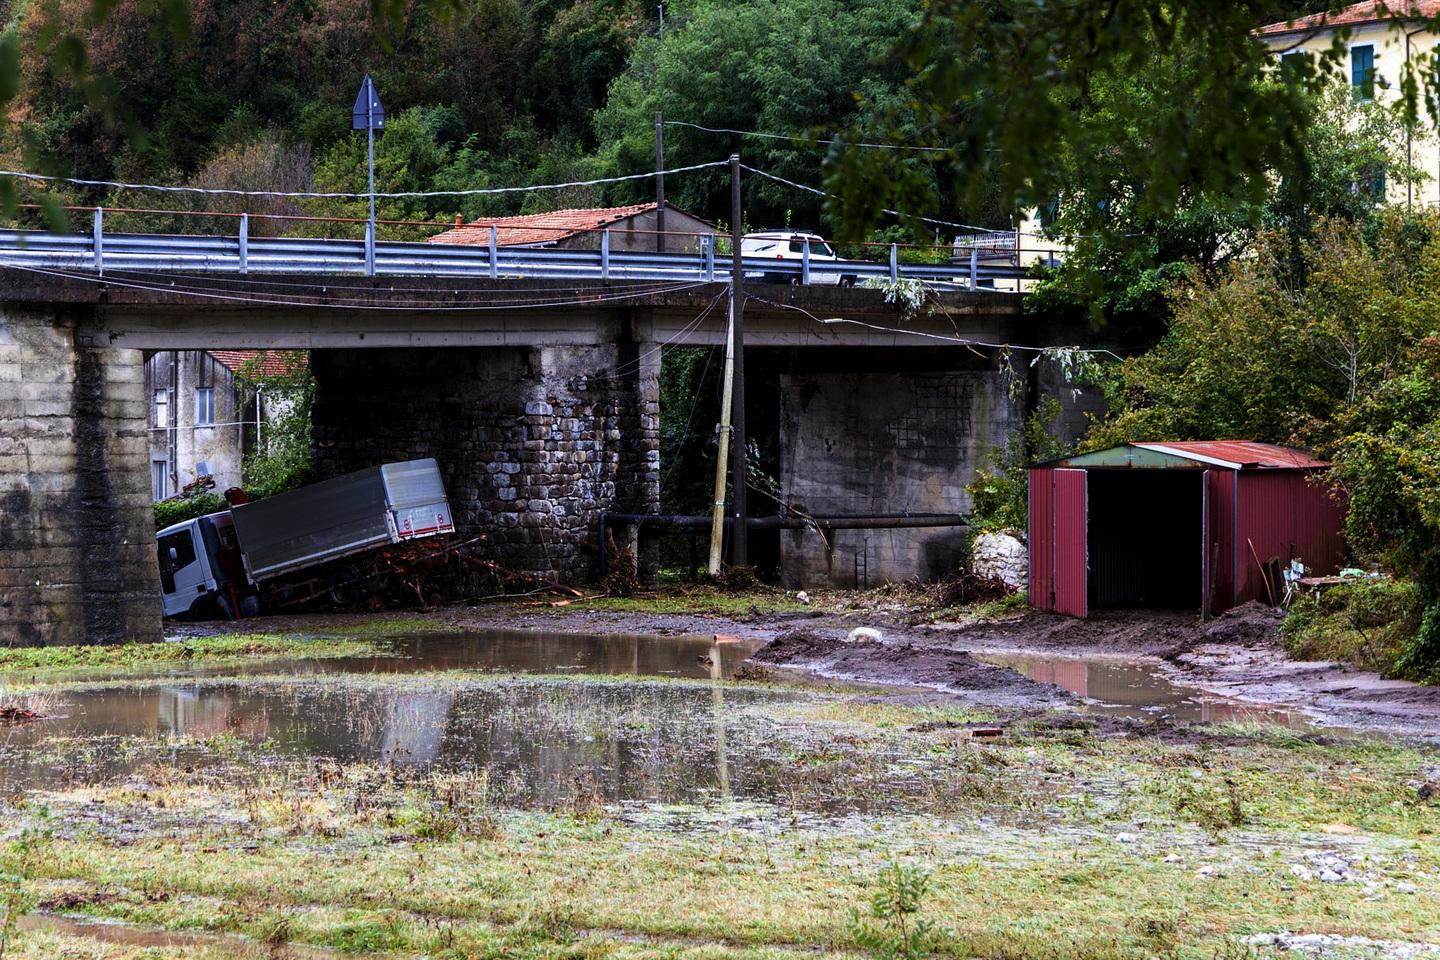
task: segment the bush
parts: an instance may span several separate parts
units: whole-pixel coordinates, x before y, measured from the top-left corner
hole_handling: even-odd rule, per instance
[[[205,493],[186,497],[174,498],[154,503],[154,512],[155,526],[157,531],[174,524],[227,509],[228,505],[222,495],[211,493]]]
[[[1393,677],[1424,679],[1433,673],[1434,658],[1425,659],[1420,649],[1424,622],[1429,619],[1421,590],[1413,581],[1387,579],[1347,582],[1314,597],[1303,597],[1295,602],[1282,626],[1282,635],[1290,656],[1305,660],[1331,660],[1349,663]]]

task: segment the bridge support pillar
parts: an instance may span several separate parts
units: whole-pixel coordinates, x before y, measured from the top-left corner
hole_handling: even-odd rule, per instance
[[[87,308],[29,309],[12,304],[0,306],[0,646],[123,642],[159,639],[161,622],[146,439],[147,412],[141,352],[108,348],[78,330]]]
[[[659,512],[659,352],[654,343],[622,342],[533,348],[372,349],[320,350],[311,355],[317,386],[312,423],[321,473],[331,475],[389,460],[434,456],[440,462],[461,537],[485,536],[482,553],[509,570],[574,582],[589,579],[596,565],[595,542],[600,511]],[[639,557],[642,576],[655,567],[655,557]]]

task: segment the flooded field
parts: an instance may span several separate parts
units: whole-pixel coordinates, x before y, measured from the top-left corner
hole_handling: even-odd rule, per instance
[[[1333,935],[1355,956],[1423,958],[1440,943],[1439,753],[1403,743],[1316,733],[1283,714],[1192,695],[1144,663],[946,654],[954,683],[1043,694],[1005,706],[977,705],[968,692],[787,683],[785,673],[745,664],[758,644],[714,637],[438,631],[376,637],[343,655],[210,663],[201,655],[162,664],[6,676],[46,717],[0,726],[0,904],[16,890],[24,916],[4,959],[74,958],[660,956],[785,958],[834,951],[863,956],[865,904],[903,869],[926,879],[921,914],[936,922],[930,953],[941,956],[1053,956],[1055,960],[1282,955]]]

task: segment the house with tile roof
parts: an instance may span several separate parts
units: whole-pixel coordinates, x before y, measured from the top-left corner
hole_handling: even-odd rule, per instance
[[[430,238],[431,243],[440,243],[488,246],[493,227],[497,246],[514,247],[544,247],[562,249],[600,249],[603,232],[610,232],[610,249],[615,252],[634,251],[655,252],[658,238],[656,204],[651,202],[617,207],[571,209],[508,217],[482,218],[465,224],[458,215],[454,227]],[[698,248],[702,237],[713,237],[717,232],[716,226],[667,203],[665,207],[665,252],[695,252]]]
[[[218,491],[242,484],[244,457],[253,450],[266,422],[288,411],[288,402],[250,387],[248,377],[284,376],[308,365],[308,353],[298,351],[216,350],[155,351],[145,361],[145,389],[150,404],[148,430],[153,499],[164,500],[208,476]]]
[[[1440,14],[1440,0],[1369,0],[1336,10],[1264,25],[1255,32],[1282,65],[1287,57],[1319,54],[1330,49],[1338,36],[1345,47],[1345,76],[1356,101],[1391,103],[1400,99],[1402,73],[1407,62],[1417,69],[1429,63],[1440,51],[1440,35],[1430,29],[1430,22]],[[1407,135],[1407,143],[1395,145],[1426,178],[1414,183],[1377,183],[1366,185],[1381,200],[1416,207],[1440,203],[1440,143],[1433,121],[1422,120]]]

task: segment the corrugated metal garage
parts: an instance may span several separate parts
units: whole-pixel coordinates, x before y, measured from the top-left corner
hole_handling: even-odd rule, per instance
[[[1317,575],[1338,571],[1346,555],[1342,534],[1344,509],[1322,477],[1328,465],[1296,449],[1243,441],[1133,443],[1044,464],[1031,470],[1029,507],[1030,601],[1033,607],[1083,617],[1100,608],[1196,609],[1207,617],[1249,600],[1265,600],[1279,588],[1277,570],[1296,558]]]

